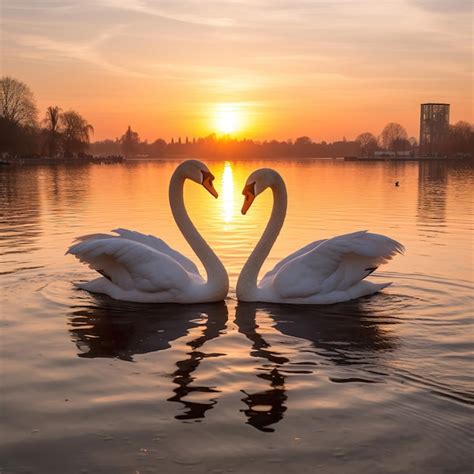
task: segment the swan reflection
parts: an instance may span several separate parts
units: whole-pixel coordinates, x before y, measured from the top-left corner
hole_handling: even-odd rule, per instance
[[[190,351],[180,360],[176,362],[177,369],[171,374],[172,380],[176,387],[168,401],[182,403],[185,412],[174,417],[180,420],[197,420],[203,418],[207,410],[211,409],[218,401],[211,395],[220,392],[216,387],[202,385],[193,385],[196,379],[196,372],[202,360],[207,358],[224,356],[224,353],[207,353],[202,348],[206,342],[216,338],[225,330],[228,314],[226,305],[222,303],[191,305],[148,305],[119,302],[113,300],[97,298],[97,304],[85,307],[73,308],[69,321],[72,337],[79,351],[78,356],[88,358],[104,357],[120,359],[126,361],[134,361],[134,355],[166,350],[170,348],[172,342],[188,335],[193,328],[201,328],[201,333],[186,344],[190,347]],[[191,401],[185,398],[197,394],[205,394],[205,400]],[[203,325],[203,317],[207,317]]]
[[[384,325],[393,325],[398,321],[394,318],[378,318],[377,313],[381,307],[389,308],[391,296],[379,295],[371,298],[325,306],[302,306],[253,303],[239,303],[236,309],[236,317],[235,322],[240,332],[251,342],[250,356],[264,360],[258,368],[257,378],[267,381],[268,389],[251,393],[241,390],[246,396],[242,401],[248,406],[243,411],[247,418],[247,423],[261,431],[271,432],[276,429],[270,426],[282,420],[287,409],[286,402],[288,398],[291,374],[313,373],[313,367],[328,360],[333,364],[348,366],[347,376],[340,378],[330,377],[331,382],[377,382],[376,377],[383,376],[383,369],[375,370],[380,363],[380,354],[396,348],[396,338]],[[257,319],[263,317],[271,318],[275,330],[281,335],[289,336],[310,342],[310,348],[292,347],[291,342],[274,348],[259,331]],[[323,357],[321,362],[308,361],[307,353],[312,353],[318,358]],[[305,355],[305,362],[300,361],[301,355]]]
[[[282,334],[306,340],[310,342],[314,353],[325,358],[338,365],[363,365],[379,363],[382,354],[395,348],[398,341],[391,328],[400,321],[395,317],[389,316],[394,296],[381,293],[373,296],[326,306],[298,306],[294,308],[286,305],[268,305],[260,308],[267,313],[274,322],[274,328]]]
[[[268,426],[278,423],[287,409],[284,403],[287,399],[285,383],[285,376],[281,373],[280,369],[289,359],[270,349],[270,345],[258,331],[256,320],[257,306],[251,303],[239,303],[236,310],[235,322],[240,332],[252,343],[250,355],[253,357],[266,359],[269,363],[262,367],[261,373],[257,374],[258,378],[267,382],[270,387],[266,390],[251,393],[241,390],[247,396],[242,400],[249,408],[242,410],[248,419],[247,423],[261,431],[273,433],[274,429]]]
[[[240,411],[244,414],[246,423],[263,432],[272,432],[288,411],[288,403],[297,377],[314,376],[327,377],[321,366],[329,364],[339,366],[336,378],[331,370],[331,382],[379,382],[384,372],[384,354],[393,350],[397,344],[397,339],[392,330],[398,319],[388,315],[396,297],[382,294],[370,298],[327,306],[304,306],[249,303],[240,303],[235,307],[232,302],[229,309],[234,312],[237,330],[248,342],[248,355],[258,363],[241,381]],[[213,350],[206,349],[206,344],[227,333],[228,309],[225,303],[186,305],[149,305],[120,302],[98,296],[92,304],[73,307],[69,318],[70,334],[78,349],[78,356],[84,358],[107,357],[133,362],[136,355],[169,350],[173,342],[182,339],[168,354],[175,357],[175,369],[168,374],[173,384],[172,392],[163,399],[180,407],[175,419],[183,421],[201,421],[209,410],[216,407],[221,388],[208,379],[209,371],[198,370],[203,361],[232,355],[233,349],[224,338],[212,345]],[[248,388],[258,381],[257,388]]]
[[[175,395],[167,400],[171,402],[178,402],[183,404],[185,409],[184,413],[176,416],[175,418],[181,420],[196,420],[204,418],[206,411],[212,408],[218,401],[214,398],[208,400],[206,395],[206,401],[194,401],[184,399],[189,395],[218,393],[221,391],[213,387],[209,387],[201,385],[191,385],[196,379],[195,373],[203,359],[225,356],[227,354],[221,353],[204,352],[200,350],[205,343],[211,340],[219,337],[226,328],[226,324],[228,317],[227,306],[223,303],[213,305],[212,310],[207,312],[208,317],[202,334],[190,341],[186,343],[192,350],[186,354],[190,356],[176,363],[178,369],[172,374],[173,382],[178,386],[174,389]]]

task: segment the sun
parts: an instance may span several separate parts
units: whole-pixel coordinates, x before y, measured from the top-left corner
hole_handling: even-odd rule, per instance
[[[242,127],[242,113],[241,109],[238,104],[217,104],[214,115],[214,124],[217,132],[224,134],[232,134],[236,133],[240,131]]]

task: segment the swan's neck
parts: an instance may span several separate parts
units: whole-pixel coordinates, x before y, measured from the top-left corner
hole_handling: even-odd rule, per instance
[[[284,182],[280,176],[276,174],[274,182],[270,187],[273,194],[273,207],[269,221],[258,243],[249,257],[240,274],[237,284],[236,291],[238,299],[245,301],[255,301],[256,295],[258,291],[257,282],[258,275],[261,268],[276,240],[283,225],[286,214],[287,206],[287,194]]]
[[[173,216],[180,230],[184,237],[204,266],[207,275],[206,290],[213,294],[218,299],[224,299],[228,290],[228,275],[222,263],[198,231],[189,217],[184,204],[184,183],[187,177],[177,170],[173,175],[170,182],[169,191],[169,200]]]

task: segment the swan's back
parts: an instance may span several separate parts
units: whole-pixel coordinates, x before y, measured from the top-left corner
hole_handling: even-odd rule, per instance
[[[82,241],[94,239],[115,238],[120,238],[141,243],[169,256],[182,265],[185,270],[191,273],[199,274],[197,266],[188,258],[179,252],[170,247],[165,241],[152,235],[143,234],[139,232],[121,228],[118,228],[110,231],[118,235],[101,233],[99,234],[92,234],[83,236],[76,239],[76,241]]]
[[[397,253],[401,253],[404,249],[401,244],[390,238],[377,234],[362,231],[343,235],[322,241],[305,252],[298,252],[295,257],[287,260],[274,274],[272,280],[272,287],[281,299],[308,298],[317,295],[348,291],[369,275],[380,265],[385,263]]]

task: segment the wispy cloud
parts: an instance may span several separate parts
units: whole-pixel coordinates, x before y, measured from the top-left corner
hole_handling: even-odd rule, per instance
[[[100,0],[0,0],[1,6],[2,70],[34,85],[39,96],[50,90],[52,83],[79,102],[114,104],[121,97],[121,107],[114,109],[114,119],[103,121],[103,134],[115,134],[114,124],[123,125],[130,115],[141,117],[143,130],[152,128],[150,117],[158,118],[162,127],[175,128],[183,115],[195,114],[195,124],[206,102],[260,102],[266,120],[272,116],[291,117],[285,127],[292,127],[296,117],[310,117],[325,114],[353,129],[360,125],[346,118],[353,112],[363,120],[370,114],[404,121],[416,128],[416,117],[407,112],[407,105],[430,100],[450,101],[459,117],[471,119],[472,109],[472,0]],[[90,107],[100,123],[104,111]],[[123,98],[124,85],[135,93]],[[91,74],[99,79],[92,85],[87,79]],[[288,132],[283,127],[275,134]]]
[[[440,12],[445,14],[448,13],[472,13],[473,9],[473,5],[472,0],[410,0],[413,4],[422,8],[428,11]]]
[[[45,59],[61,59],[81,61],[94,65],[115,75],[137,77],[150,77],[149,75],[139,71],[135,71],[125,67],[118,65],[112,63],[103,57],[98,50],[99,45],[113,36],[114,29],[102,33],[96,38],[88,42],[78,41],[74,42],[61,40],[61,41],[56,40],[40,35],[31,35],[27,34],[14,37],[15,42],[27,48],[27,55],[33,52],[36,58],[42,57]]]
[[[142,0],[100,0],[100,3],[104,6],[143,14],[156,16],[161,18],[189,24],[202,25],[216,27],[226,27],[231,26],[235,23],[231,18],[206,16],[189,13],[185,13],[170,9],[159,8],[156,3],[153,3]]]

